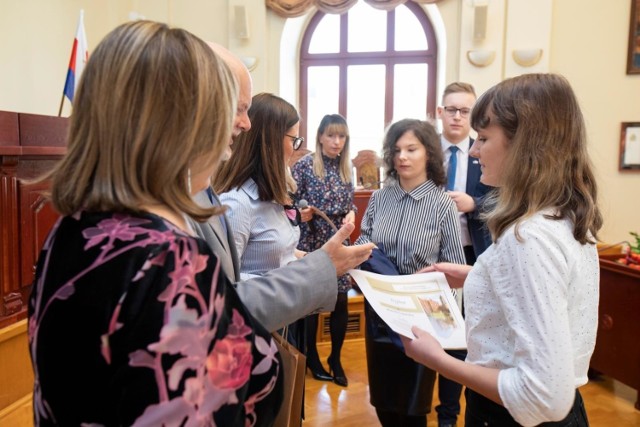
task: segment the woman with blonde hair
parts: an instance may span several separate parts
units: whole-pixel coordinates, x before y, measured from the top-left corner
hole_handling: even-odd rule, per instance
[[[205,43],[187,31],[148,21],[134,21],[115,28],[98,44],[85,68],[76,94],[69,132],[67,154],[48,177],[52,180],[51,203],[63,215],[53,228],[40,254],[29,309],[29,344],[35,378],[33,400],[35,425],[271,425],[282,398],[281,362],[271,336],[253,319],[220,271],[220,263],[204,241],[195,238],[186,218],[203,220],[222,211],[219,207],[201,208],[192,199],[192,194],[205,189],[229,140],[237,101],[237,86],[228,68]]]
[[[317,129],[315,153],[306,155],[293,165],[292,174],[298,186],[296,196],[298,200],[306,200],[308,204],[324,213],[331,223],[320,216],[314,214],[312,208],[302,209],[301,235],[298,249],[309,252],[321,247],[333,234],[335,229],[346,223],[354,223],[356,208],[353,202],[354,188],[352,183],[351,162],[349,154],[349,131],[346,120],[339,114],[324,115]],[[316,335],[318,320],[317,314],[305,318],[306,328],[307,364],[314,378],[320,380],[332,380],[340,386],[348,386],[348,381],[340,361],[341,349],[345,339],[348,317],[347,294],[351,287],[350,276],[344,275],[338,278],[338,296],[336,305],[330,317],[331,352],[328,361],[331,373],[326,372],[319,359],[316,344]]]
[[[403,340],[407,355],[467,387],[465,425],[588,426],[585,408],[578,389],[588,381],[587,374],[596,339],[599,290],[599,262],[595,241],[603,220],[597,205],[597,187],[588,154],[584,120],[574,92],[565,77],[553,74],[528,74],[506,80],[488,90],[477,102],[472,113],[471,122],[478,135],[470,154],[478,158],[482,167],[481,183],[499,187],[494,207],[485,217],[494,242],[478,259],[473,267],[449,264],[436,264],[432,269],[444,272],[452,285],[464,285],[468,354],[466,361],[457,360],[446,354],[432,336],[418,328],[412,329],[417,338]]]

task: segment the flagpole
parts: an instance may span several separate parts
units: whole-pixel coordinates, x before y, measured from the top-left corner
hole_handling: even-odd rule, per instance
[[[64,98],[65,96],[63,92],[61,99],[59,108],[58,117],[62,116],[61,115],[62,110],[64,101]]]

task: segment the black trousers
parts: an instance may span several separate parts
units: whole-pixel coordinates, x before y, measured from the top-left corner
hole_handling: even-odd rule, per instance
[[[506,408],[467,388],[465,392],[466,401],[465,422],[465,427],[480,427],[491,426],[510,427],[521,426],[511,416]],[[555,422],[546,422],[541,424],[537,427],[585,427],[589,426],[586,412],[583,400],[578,390],[576,391],[574,403],[568,415],[563,420]]]

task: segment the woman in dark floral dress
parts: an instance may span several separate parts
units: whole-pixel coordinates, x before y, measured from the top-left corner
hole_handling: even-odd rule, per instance
[[[118,26],[97,46],[87,64],[74,100],[66,156],[45,179],[52,180],[52,204],[63,215],[50,233],[40,255],[29,305],[29,344],[35,378],[33,400],[35,425],[116,425],[271,426],[282,401],[281,360],[270,334],[250,315],[221,271],[219,261],[204,241],[194,237],[185,217],[204,220],[222,208],[200,208],[190,196],[206,187],[231,136],[232,121],[236,110],[237,87],[229,70],[205,43],[186,31],[147,21],[135,21]]]
[[[354,223],[356,207],[353,203],[354,188],[352,182],[351,164],[349,156],[349,135],[347,123],[343,117],[338,114],[324,115],[317,132],[315,153],[306,155],[293,165],[292,174],[298,185],[296,200],[306,200],[310,206],[314,207],[325,213],[334,225],[339,228],[343,223]],[[307,355],[307,363],[315,379],[332,380],[338,385],[347,386],[348,382],[340,361],[341,349],[345,339],[348,315],[347,300],[347,293],[351,288],[351,279],[347,274],[338,278],[339,292],[335,308],[330,317],[330,326],[332,349],[327,362],[332,374],[327,373],[320,362],[316,346],[316,335],[318,314],[310,316],[306,319]],[[298,249],[309,252],[321,247],[336,231],[322,216],[312,214],[312,209],[305,209],[301,211],[302,222],[300,228],[301,235]]]

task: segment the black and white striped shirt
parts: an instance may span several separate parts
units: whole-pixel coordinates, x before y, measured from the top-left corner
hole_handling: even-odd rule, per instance
[[[438,262],[448,262],[465,264],[465,258],[461,243],[459,219],[455,204],[442,188],[437,187],[430,179],[409,193],[403,190],[397,182],[388,185],[372,194],[361,224],[361,233],[356,243],[372,242],[383,243],[386,254],[396,265],[401,274],[412,274],[420,269]]]

